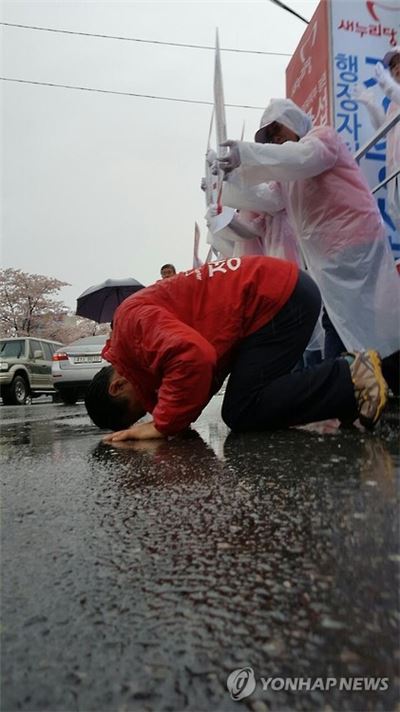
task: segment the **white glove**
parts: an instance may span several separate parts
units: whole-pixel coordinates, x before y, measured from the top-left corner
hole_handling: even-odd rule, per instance
[[[207,188],[207,182],[205,177],[202,177],[201,180],[200,187],[203,192],[206,192]]]
[[[387,81],[387,77],[390,76],[389,72],[388,71],[384,66],[382,62],[378,62],[375,66],[375,72],[374,70],[376,80],[379,85],[383,90],[386,85]]]
[[[358,102],[365,105],[369,115],[373,127],[376,131],[385,121],[385,114],[381,105],[378,101],[375,95],[374,89],[372,88],[367,89],[363,84],[356,84],[350,92],[353,99]]]
[[[205,217],[206,223],[208,228],[209,227],[210,228],[211,223],[211,219],[216,217],[218,214],[218,208],[216,204],[210,204],[206,213],[204,217]]]
[[[356,84],[351,88],[350,92],[351,96],[354,100],[367,106],[376,104],[376,102],[374,90],[371,88],[367,88],[362,84]]]
[[[219,158],[218,161],[219,168],[227,174],[237,168],[241,163],[240,153],[237,141],[228,140],[221,144],[222,147],[228,147],[230,150],[228,155],[222,158]]]
[[[217,156],[216,152],[212,149],[208,149],[206,156],[206,161],[209,166],[210,166],[212,175],[218,175],[218,167]]]
[[[387,98],[398,103],[400,102],[400,86],[391,75],[391,73],[384,66],[381,62],[376,64],[375,71],[375,77],[380,87],[385,94]]]
[[[217,160],[217,156],[216,152],[212,149],[208,149],[206,156],[206,158],[208,165],[212,166],[215,161]]]

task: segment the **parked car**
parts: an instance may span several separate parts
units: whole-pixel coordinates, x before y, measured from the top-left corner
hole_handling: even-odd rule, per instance
[[[0,394],[5,405],[24,405],[28,396],[33,398],[45,394],[55,395],[51,371],[53,353],[61,346],[61,342],[56,342],[36,337],[20,337],[20,338],[0,339]]]
[[[52,370],[53,384],[65,404],[74,404],[80,398],[84,397],[91,381],[95,374],[104,366],[110,365],[102,358],[101,353],[107,339],[105,335],[81,338],[58,350],[53,356]]]

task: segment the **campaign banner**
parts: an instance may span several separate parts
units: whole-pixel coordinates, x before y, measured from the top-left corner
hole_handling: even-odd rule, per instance
[[[331,94],[330,36],[329,29],[329,10],[328,3],[324,1],[319,4],[290,61],[286,70],[286,95],[311,116],[315,125],[333,125],[333,110]]]
[[[332,44],[333,98],[334,126],[346,142],[353,154],[375,133],[367,108],[352,97],[352,87],[358,84],[366,88],[374,88],[374,100],[386,113],[390,103],[376,82],[375,75],[376,64],[382,60],[385,54],[400,42],[400,3],[396,0],[348,0],[344,3],[340,0],[329,0]],[[360,161],[360,165],[371,189],[380,183],[386,176],[386,138],[383,138],[372,147]],[[400,236],[386,210],[387,187],[382,187],[375,195],[395,257],[400,257]]]
[[[353,155],[375,132],[366,107],[354,98],[352,92],[356,84],[366,88],[374,88],[376,102],[387,112],[389,102],[377,84],[374,73],[376,63],[382,60],[385,53],[400,43],[400,0],[321,0],[286,70],[286,95],[312,116],[314,125],[333,125],[345,141]],[[386,137],[375,144],[360,161],[360,166],[371,189],[378,185],[386,176]],[[387,187],[382,187],[375,195],[395,257],[400,257],[400,235],[396,230],[386,208]]]

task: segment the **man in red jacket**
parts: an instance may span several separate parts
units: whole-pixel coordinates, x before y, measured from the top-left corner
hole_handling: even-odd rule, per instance
[[[300,271],[294,263],[268,257],[249,256],[220,260],[158,282],[128,298],[118,307],[114,316],[112,335],[103,350],[103,357],[113,365],[99,372],[93,380],[86,398],[86,406],[91,419],[101,428],[117,431],[104,439],[109,442],[130,439],[162,438],[181,432],[194,422],[230,372],[222,408],[222,418],[233,431],[276,429],[335,417],[352,422],[358,417],[366,426],[373,426],[379,418],[387,400],[387,387],[381,372],[379,355],[374,351],[350,354],[303,371],[292,371],[308,344],[320,311],[321,301],[318,288],[308,275]],[[152,413],[152,422],[133,424],[147,412]]]

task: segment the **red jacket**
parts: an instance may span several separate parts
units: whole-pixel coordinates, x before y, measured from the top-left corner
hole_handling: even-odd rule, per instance
[[[210,398],[219,388],[230,369],[233,346],[271,320],[280,310],[293,292],[298,276],[298,269],[295,264],[269,257],[247,256],[209,263],[200,268],[159,281],[126,299],[115,312],[112,335],[103,350],[103,357],[115,366],[116,371],[132,383],[144,408],[152,413],[155,427],[164,434],[171,435],[183,430],[198,417]]]

